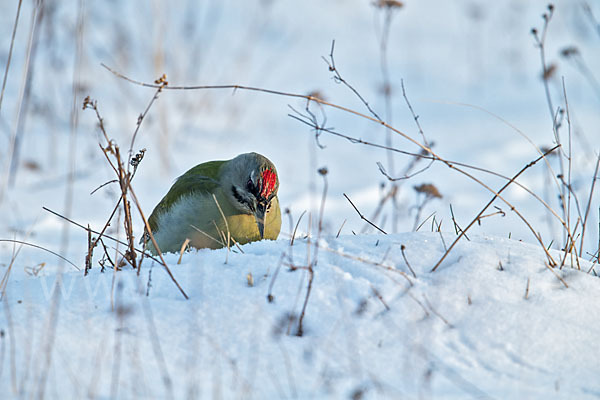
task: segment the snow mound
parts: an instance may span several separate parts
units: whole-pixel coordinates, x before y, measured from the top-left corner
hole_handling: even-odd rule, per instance
[[[545,266],[545,254],[540,248],[513,240],[495,237],[474,237],[460,242],[436,272],[429,272],[454,238],[451,234],[409,233],[405,234],[326,237],[315,248],[315,240],[297,239],[292,247],[287,240],[255,242],[241,247],[242,251],[203,250],[186,253],[178,266],[178,254],[165,255],[171,271],[191,299],[185,300],[160,265],[145,260],[139,277],[134,270],[100,272],[96,267],[86,278],[81,272],[48,273],[37,277],[16,277],[8,283],[0,321],[0,392],[13,398],[42,394],[56,398],[213,398],[467,398],[597,398],[600,394],[600,382],[597,378],[600,351],[593,344],[600,333],[600,319],[597,312],[599,280],[587,271],[594,266],[584,261],[556,271],[568,288]],[[298,321],[306,295],[309,261],[313,262],[314,280],[303,320],[303,336],[297,336]]]

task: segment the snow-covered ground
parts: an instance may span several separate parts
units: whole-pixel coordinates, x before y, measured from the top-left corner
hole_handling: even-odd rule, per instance
[[[586,273],[591,265],[584,261],[579,272],[568,265],[559,273],[569,286],[568,290],[545,266],[543,250],[514,240],[480,236],[461,243],[442,267],[432,274],[429,270],[444,252],[442,238],[436,233],[409,233],[405,234],[326,237],[319,241],[312,289],[303,322],[303,337],[294,336],[308,278],[307,270],[290,271],[289,265],[301,266],[314,259],[316,248],[298,239],[292,248],[285,239],[242,246],[244,253],[230,253],[226,264],[226,250],[190,252],[177,264],[178,255],[171,254],[165,259],[191,299],[186,302],[165,272],[147,262],[139,277],[132,270],[100,273],[97,268],[85,279],[76,271],[36,278],[15,279],[9,283],[4,304],[5,330],[2,380],[4,393],[17,393],[22,397],[36,396],[43,390],[49,398],[187,398],[352,398],[364,394],[366,398],[594,398],[600,396],[596,342],[600,329],[598,325],[598,279]],[[56,298],[52,293],[57,278],[62,282]],[[400,252],[401,245],[415,277],[411,273]],[[252,276],[253,286],[248,286],[248,275]]]
[[[386,152],[322,133],[317,142],[313,131],[287,115],[305,107],[306,101],[244,90],[163,91],[144,119],[133,150],[148,149],[132,184],[147,215],[177,177],[196,163],[257,150],[276,164],[281,180],[279,196],[285,216],[280,240],[243,245],[244,253],[203,250],[165,258],[190,300],[185,300],[162,268],[145,259],[140,276],[128,269],[100,272],[98,248],[91,273],[86,277],[68,262],[82,269],[87,248],[87,232],[41,209],[46,207],[100,231],[118,199],[118,187],[110,184],[89,195],[114,176],[97,144],[101,141],[94,112],[80,107],[86,95],[96,100],[109,135],[126,154],[138,119],[155,92],[114,77],[100,62],[134,79],[150,83],[165,72],[170,85],[239,84],[303,94],[318,91],[328,101],[368,114],[368,110],[352,91],[335,81],[325,62],[335,39],[335,64],[341,74],[385,121],[420,142],[421,137],[402,95],[401,79],[427,139],[440,156],[511,177],[539,155],[535,146],[550,148],[556,143],[541,75],[540,55],[530,28],[542,30],[547,1],[410,0],[392,16],[385,58],[380,49],[386,14],[369,0],[245,1],[23,1],[6,87],[0,106],[0,268],[2,299],[0,306],[0,398],[469,398],[600,398],[598,334],[598,281],[593,256],[598,250],[599,197],[591,199],[583,246],[579,246],[581,227],[599,150],[600,102],[600,30],[596,26],[600,8],[596,2],[556,1],[545,40],[546,60],[557,69],[548,81],[554,112],[568,99],[572,145],[572,182],[571,227],[577,224],[578,265],[570,256],[559,274],[568,288],[544,264],[546,257],[530,230],[507,204],[497,200],[487,214],[454,249],[436,272],[429,272],[456,236],[450,208],[458,225],[465,227],[493,196],[487,189],[440,163],[400,184],[395,211],[388,201],[377,218],[372,216],[391,186],[375,163],[390,168]],[[513,184],[502,196],[524,216],[558,261],[565,237],[557,219],[535,197]],[[387,132],[375,122],[329,108],[312,110],[336,132],[385,145]],[[552,175],[561,173],[557,156],[528,169],[518,180],[563,217]],[[0,3],[0,72],[5,73],[18,2]],[[304,319],[302,338],[294,335],[307,290],[308,272],[300,267],[315,259],[314,280]],[[317,252],[314,243],[324,181],[317,169],[328,168],[322,239]],[[412,187],[432,182],[442,195],[417,212],[421,200]],[[359,218],[344,194],[390,235],[378,234]],[[469,170],[496,191],[507,181],[483,172]],[[396,154],[392,174],[399,177],[412,158]],[[382,61],[387,68],[391,93],[388,110],[383,92]],[[419,148],[396,136],[391,144],[402,151],[419,152]],[[565,118],[558,133],[568,155],[569,125]],[[115,220],[106,233],[123,240],[123,225]],[[305,209],[294,246],[289,246],[290,231]],[[566,59],[560,51],[575,45],[579,55]],[[133,231],[138,238],[144,228],[136,213]],[[417,233],[409,232],[433,213]],[[435,227],[441,223],[445,246]],[[416,279],[402,256],[401,245]],[[6,240],[26,241],[24,247]]]

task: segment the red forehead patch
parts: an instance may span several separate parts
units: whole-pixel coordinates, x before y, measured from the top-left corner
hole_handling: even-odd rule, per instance
[[[277,181],[277,177],[275,173],[269,169],[265,169],[267,170],[263,171],[261,176],[262,180],[262,189],[259,195],[264,198],[268,198],[275,188]]]

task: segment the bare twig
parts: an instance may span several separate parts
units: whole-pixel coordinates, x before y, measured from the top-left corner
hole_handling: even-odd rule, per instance
[[[428,308],[430,309],[432,313],[442,320],[445,324],[451,328],[453,328],[453,325],[436,310],[429,301],[427,297],[423,293],[423,299],[424,299],[426,303]]]
[[[19,20],[20,12],[21,10],[22,0],[18,1],[16,16],[15,16],[13,28],[7,61],[4,74],[1,92],[0,93],[0,111],[2,106],[2,102],[6,86],[7,78],[11,62],[16,33]]]
[[[580,241],[580,248],[579,257],[581,257],[584,244],[584,237],[587,224],[588,220],[589,213],[591,206],[594,190],[596,182],[598,179],[598,175],[600,163],[600,156],[599,154],[596,161],[595,170],[593,176],[589,195],[585,213],[584,218],[582,224],[582,231]]]
[[[404,260],[408,268],[412,274],[414,278],[418,278],[417,277],[414,271],[410,265],[407,259],[405,252],[406,247],[402,243],[401,248],[401,252]]]
[[[339,238],[341,232],[344,226],[347,221],[347,219],[344,219],[344,220],[339,229],[336,235],[336,239]]]
[[[0,242],[3,242],[14,243],[31,247],[39,249],[49,253],[61,259],[74,267],[75,269],[80,270],[80,268],[72,262],[66,258],[59,254],[41,246],[34,244],[22,241],[17,240],[5,239],[0,239]]]
[[[596,31],[599,36],[600,36],[600,24],[593,13],[593,12],[590,6],[586,1],[582,5],[583,9],[589,20],[592,26]]]
[[[227,231],[227,236],[223,238],[226,240],[227,248],[227,252],[225,264],[227,264],[228,259],[228,255],[230,251],[231,236],[229,227],[228,222],[221,208],[219,203],[216,198],[215,194],[213,192],[212,196],[223,220]],[[225,236],[224,234],[223,232],[223,236]]]
[[[290,246],[293,246],[296,235],[297,230],[300,223],[302,219],[306,212],[306,210],[304,210],[299,217],[297,222],[294,228],[291,239],[290,240]]]
[[[382,121],[378,114],[375,112],[369,104],[356,89],[343,78],[340,73],[335,63],[334,54],[335,40],[333,40],[331,46],[331,50],[329,56],[329,61],[324,57],[321,58],[327,63],[330,72],[334,73],[334,78],[333,78],[336,83],[340,83],[344,85],[354,93],[365,106],[371,114],[375,118],[380,121]]]
[[[181,264],[182,258],[185,251],[190,241],[189,238],[186,238],[186,239],[183,243],[180,250],[180,256],[179,256],[177,264]]]
[[[525,166],[508,182],[498,191],[486,205],[471,222],[458,236],[451,245],[441,258],[434,266],[431,271],[435,271],[462,237],[464,236],[466,231],[478,221],[481,216],[492,204],[509,185],[521,175],[521,174],[534,165],[546,155],[550,153],[555,150],[558,146],[558,145],[548,151],[543,155],[535,160],[529,163]],[[544,246],[542,246],[549,260],[555,265],[556,264]],[[515,208],[511,206],[511,211],[517,212]],[[541,243],[541,238],[536,233],[536,236]]]
[[[323,178],[324,183],[323,192],[319,216],[319,220],[317,238],[315,242],[315,249],[313,259],[309,261],[307,269],[308,271],[308,285],[304,301],[301,312],[299,316],[298,323],[297,336],[303,336],[304,329],[303,328],[303,322],[314,279],[314,268],[317,264],[318,260],[318,251],[320,244],[319,242],[322,231],[322,224],[326,197],[328,188],[327,175],[328,171],[327,168],[320,168],[318,171]]]
[[[129,167],[132,163],[133,149],[136,137],[143,121],[157,98],[162,91],[168,84],[166,77],[163,73],[163,76],[155,81],[156,83],[161,85],[157,89],[154,95],[151,99],[143,113],[139,115],[134,133],[133,133],[131,142],[130,147],[128,152],[129,156],[128,161],[128,173],[129,171]]]
[[[344,196],[349,202],[358,214],[362,220],[366,221],[369,224],[384,234],[388,234],[386,232],[377,226],[365,217],[357,208],[347,195],[344,192]]]

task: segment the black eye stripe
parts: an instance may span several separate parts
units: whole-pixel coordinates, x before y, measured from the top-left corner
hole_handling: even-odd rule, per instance
[[[252,204],[246,199],[240,195],[235,186],[232,185],[231,189],[232,193],[235,198],[239,203],[244,204],[253,212],[255,211],[254,205]]]
[[[242,203],[246,203],[245,199],[240,195],[235,186],[232,185],[231,189],[232,191],[233,196],[235,197],[238,202]]]

